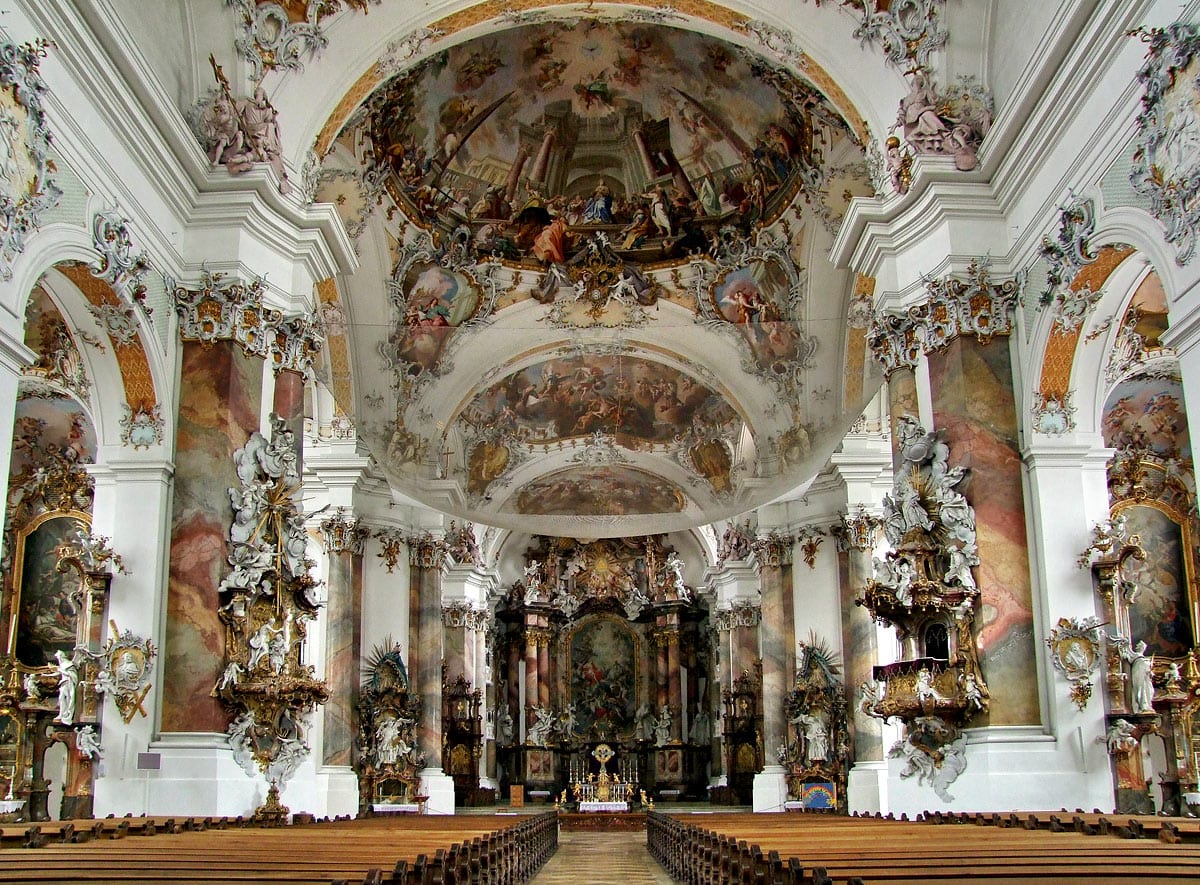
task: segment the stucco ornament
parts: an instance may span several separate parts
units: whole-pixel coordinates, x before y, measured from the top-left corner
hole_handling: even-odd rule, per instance
[[[58,204],[62,193],[50,177],[56,170],[49,154],[51,139],[43,106],[46,86],[38,70],[40,61],[47,56],[48,42],[40,39],[32,43],[16,44],[8,41],[0,42],[0,280],[12,280],[12,265],[24,249],[28,238],[39,229],[44,214]]]
[[[1034,394],[1034,403],[1031,413],[1034,419],[1033,426],[1040,433],[1051,435],[1063,435],[1075,430],[1074,415],[1077,409],[1072,402],[1072,392],[1068,391],[1060,395],[1040,392]]]
[[[1062,673],[1071,685],[1070,692],[1071,698],[1081,712],[1086,706],[1092,694],[1092,677],[1098,668],[1101,660],[1099,629],[1101,623],[1097,617],[1082,618],[1060,618],[1046,640],[1051,652],[1051,659],[1055,669]]]
[[[1085,287],[1076,289],[1070,285],[1083,267],[1096,261],[1098,256],[1089,242],[1095,230],[1095,210],[1094,201],[1073,195],[1060,209],[1059,231],[1054,240],[1044,236],[1039,253],[1049,266],[1047,274],[1047,287],[1039,297],[1039,305],[1053,309],[1055,331],[1065,335],[1077,330],[1100,298],[1102,294]]]
[[[861,22],[853,34],[865,43],[872,42],[879,44],[889,62],[898,67],[925,66],[933,52],[945,45],[950,36],[941,19],[946,0],[898,0],[898,2],[882,3],[875,0],[851,0],[844,4],[852,14],[861,14]]]
[[[151,639],[136,635],[130,630],[118,631],[115,622],[109,622],[112,633],[105,648],[98,657],[99,667],[95,682],[96,691],[110,696],[116,704],[123,720],[128,724],[137,713],[146,718],[147,712],[143,704],[151,688],[150,679],[153,674],[153,661],[157,651]]]
[[[328,43],[322,27],[322,22],[347,7],[365,12],[369,4],[380,0],[310,0],[283,4],[264,0],[224,0],[224,6],[235,8],[240,20],[240,32],[234,42],[239,55],[251,64],[254,79],[259,80],[269,69],[303,71],[303,59],[313,59]]]
[[[1146,61],[1136,76],[1143,85],[1142,110],[1138,118],[1137,146],[1130,171],[1130,182],[1135,190],[1149,197],[1152,214],[1165,226],[1165,239],[1177,247],[1177,264],[1186,265],[1195,253],[1197,230],[1200,226],[1200,65],[1200,24],[1177,22],[1165,28],[1139,32],[1148,47]]]

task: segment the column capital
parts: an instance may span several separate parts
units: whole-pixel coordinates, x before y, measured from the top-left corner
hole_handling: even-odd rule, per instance
[[[440,569],[445,562],[446,554],[445,544],[443,540],[426,533],[419,536],[409,536],[405,539],[409,549],[409,557],[410,565],[425,569]]]
[[[1013,314],[1024,285],[1024,273],[1006,281],[993,281],[988,271],[989,264],[985,258],[971,261],[964,278],[950,275],[937,279],[926,279],[927,299],[899,312],[877,314],[868,333],[868,345],[888,377],[899,368],[915,368],[922,357],[943,349],[958,337],[971,336],[986,344],[995,336],[1011,335]]]
[[[844,552],[851,550],[866,551],[874,547],[883,524],[882,518],[869,512],[861,503],[854,511],[840,514],[839,521],[831,529],[839,551]]]
[[[320,526],[327,551],[332,554],[347,553],[360,556],[363,554],[365,541],[370,535],[370,531],[358,517],[348,517],[346,508],[338,507],[333,516],[321,522]]]
[[[759,568],[778,568],[792,563],[794,538],[791,533],[775,530],[756,538],[752,546]]]
[[[443,601],[441,606],[443,626],[450,628],[474,628],[476,624],[476,610],[470,600],[452,600],[450,601]]]
[[[263,306],[264,285],[262,277],[246,283],[238,278],[204,271],[196,288],[177,286],[173,293],[179,321],[180,340],[208,343],[227,340],[237,342],[248,355],[269,359],[276,371],[287,369],[303,373],[311,369],[313,359],[320,349],[322,341],[316,320],[309,317],[285,317],[279,311]]]
[[[728,631],[737,627],[757,627],[761,620],[761,607],[758,602],[750,600],[735,600],[728,608],[718,609],[715,614],[714,621],[718,630],[723,631]]]

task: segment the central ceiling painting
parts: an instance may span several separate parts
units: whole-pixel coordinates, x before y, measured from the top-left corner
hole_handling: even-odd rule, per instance
[[[583,13],[511,27],[490,27],[382,82],[349,119],[324,161],[318,198],[335,205],[358,242],[365,266],[347,282],[338,328],[353,356],[341,403],[395,489],[421,502],[477,521],[549,534],[595,537],[676,530],[739,513],[795,488],[814,474],[879,385],[866,348],[853,281],[825,258],[849,199],[874,193],[864,154],[851,129],[811,83],[729,41],[659,23],[623,22]]]
[[[736,214],[739,223],[753,224],[784,205],[797,185],[793,172],[820,164],[815,119],[820,108],[819,95],[728,45],[693,32],[659,27],[584,20],[569,28],[551,24],[477,39],[438,55],[385,86],[373,99],[370,132],[376,156],[396,173],[391,182],[409,208],[435,226],[449,214],[464,221],[484,219],[495,223],[484,235],[489,250],[509,258],[524,257],[560,263],[585,241],[567,231],[582,224],[606,232],[612,249],[648,260],[683,255],[709,245],[703,231]]]

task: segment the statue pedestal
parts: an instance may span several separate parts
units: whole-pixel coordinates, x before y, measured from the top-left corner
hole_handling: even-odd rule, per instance
[[[425,808],[425,813],[453,815],[455,811],[455,803],[454,780],[440,769],[431,767],[422,770],[419,775],[421,794],[426,797]]]
[[[755,775],[753,782],[753,791],[752,800],[754,812],[783,812],[787,796],[787,785],[784,767],[776,764],[770,764],[765,766],[763,771]]]

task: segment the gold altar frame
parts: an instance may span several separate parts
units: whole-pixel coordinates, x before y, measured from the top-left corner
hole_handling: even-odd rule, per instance
[[[1184,587],[1189,621],[1191,630],[1190,645],[1193,649],[1200,644],[1200,596],[1196,582],[1195,543],[1191,520],[1188,516],[1165,502],[1151,498],[1130,497],[1111,503],[1110,514],[1113,518],[1135,507],[1146,507],[1159,511],[1178,527],[1180,534],[1180,558],[1182,562]],[[1142,462],[1142,467],[1160,468],[1152,462]],[[1186,655],[1171,659],[1182,662]],[[1123,615],[1128,620],[1128,610]]]
[[[17,635],[22,599],[26,545],[29,537],[44,524],[55,519],[75,519],[87,532],[91,530],[92,518],[90,514],[74,509],[45,511],[34,517],[18,530],[15,541],[14,562],[12,576],[12,593],[6,639],[5,652],[10,659],[16,660]],[[79,624],[77,620],[76,628],[78,641]],[[35,669],[54,669],[51,667]],[[80,610],[79,617],[84,614]]]

